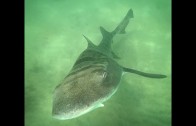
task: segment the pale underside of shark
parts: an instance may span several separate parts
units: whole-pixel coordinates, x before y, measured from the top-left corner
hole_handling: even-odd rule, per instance
[[[123,73],[134,73],[145,77],[154,78],[165,78],[166,75],[145,73],[137,70],[123,67],[117,63],[114,59],[119,58],[112,50],[111,45],[113,41],[113,37],[117,34],[121,34],[125,33],[125,29],[129,22],[130,18],[133,18],[133,13],[132,9],[130,9],[120,24],[116,27],[114,31],[110,32],[106,31],[103,27],[99,27],[102,34],[103,38],[98,46],[94,45],[88,38],[84,36],[88,43],[87,49],[82,52],[76,61],[68,75],[64,79],[54,90],[53,100],[52,117],[62,120],[75,118],[84,114],[90,111],[99,107],[104,107],[103,103],[111,97],[117,90]]]

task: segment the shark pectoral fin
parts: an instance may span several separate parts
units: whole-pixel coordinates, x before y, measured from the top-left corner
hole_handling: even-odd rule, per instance
[[[88,39],[85,35],[83,35],[86,40],[87,40],[88,44],[88,48],[91,48],[96,46],[92,43],[92,41]]]
[[[165,78],[168,76],[160,74],[155,74],[147,73],[139,71],[132,69],[123,67],[123,71],[126,72],[137,74],[145,77],[153,78],[162,79],[160,78]]]

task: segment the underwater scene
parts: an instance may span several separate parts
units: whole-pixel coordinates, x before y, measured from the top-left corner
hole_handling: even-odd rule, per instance
[[[171,0],[165,0],[93,0],[25,0],[25,126],[111,126],[171,126]]]

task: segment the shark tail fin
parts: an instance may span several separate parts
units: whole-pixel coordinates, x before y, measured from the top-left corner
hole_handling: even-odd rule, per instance
[[[106,49],[104,50],[109,50],[110,52],[111,48],[111,45],[113,41],[112,39],[115,35],[119,33],[121,34],[125,33],[125,29],[129,22],[129,19],[132,18],[133,18],[133,13],[132,9],[130,9],[121,23],[117,26],[115,30],[111,32],[106,31],[101,25],[100,29],[101,33],[103,37],[103,38],[100,44],[99,43],[99,47],[104,48]]]
[[[131,17],[132,19],[134,16],[133,17],[133,13],[132,9],[129,9],[129,10],[124,18],[120,23],[115,29],[112,33],[113,35],[113,36],[117,34],[125,34],[126,33],[125,29],[127,26]]]
[[[137,74],[145,77],[152,78],[157,78],[158,79],[165,78],[168,76],[160,74],[155,74],[147,73],[136,70],[128,68],[123,67],[123,71],[126,72]]]

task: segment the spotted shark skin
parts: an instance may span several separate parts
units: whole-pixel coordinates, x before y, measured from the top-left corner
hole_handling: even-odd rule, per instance
[[[113,41],[113,37],[117,34],[124,34],[130,19],[133,18],[133,12],[131,8],[124,18],[120,23],[115,29],[114,31],[110,32],[106,31],[103,27],[99,27],[102,34],[103,38],[98,46],[94,45],[86,36],[84,36],[88,43],[88,47],[83,51],[77,59],[71,70],[68,74],[59,85],[57,85],[54,91],[53,98],[52,116],[57,119],[63,120],[70,119],[78,117],[95,109],[104,106],[103,102],[107,101],[117,90],[123,73],[132,73],[140,75],[145,77],[156,78],[165,78],[166,75],[145,73],[140,71],[129,68],[125,68],[118,64],[115,60],[118,56],[112,51],[111,45]]]

